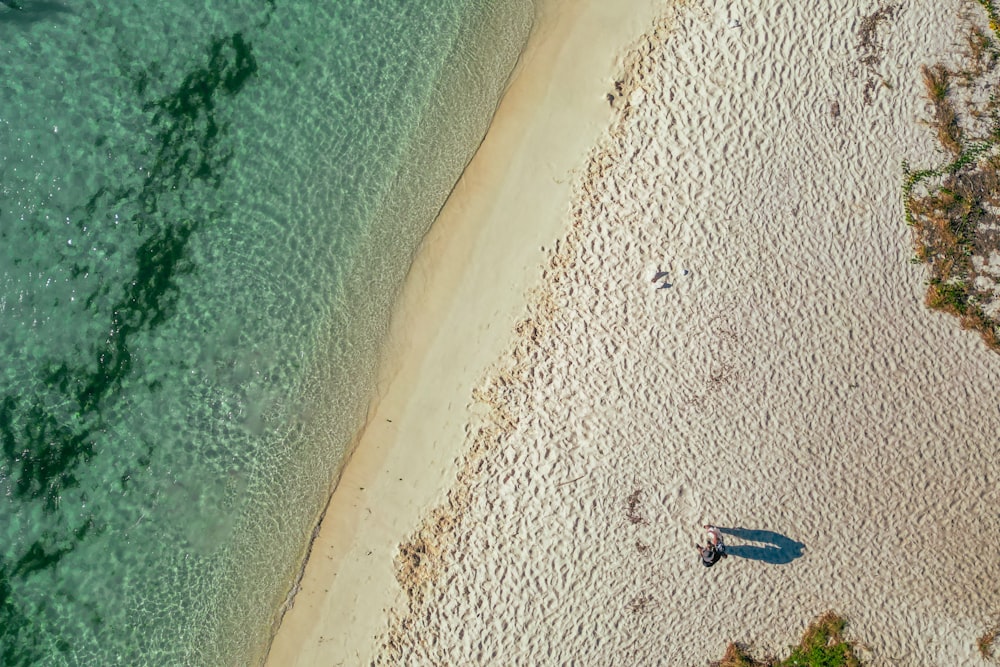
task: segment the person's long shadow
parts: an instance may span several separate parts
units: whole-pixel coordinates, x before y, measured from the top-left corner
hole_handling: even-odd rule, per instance
[[[747,542],[753,542],[758,544],[733,544],[725,543],[727,555],[756,560],[776,565],[787,564],[802,555],[805,545],[779,533],[766,530],[754,530],[743,528],[730,528],[718,527],[722,533]]]

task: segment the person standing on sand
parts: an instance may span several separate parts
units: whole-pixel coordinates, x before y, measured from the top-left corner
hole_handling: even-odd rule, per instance
[[[707,544],[704,548],[700,545],[696,545],[702,564],[706,567],[710,567],[723,558],[727,557],[721,534],[718,528],[712,525],[704,525],[707,535]]]

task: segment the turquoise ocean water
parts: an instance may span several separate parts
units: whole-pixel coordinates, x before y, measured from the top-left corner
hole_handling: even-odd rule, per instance
[[[251,665],[265,650],[274,620],[298,571],[313,527],[370,397],[375,359],[393,300],[417,244],[481,138],[532,21],[532,0],[203,0],[197,1],[0,0],[0,491],[0,665]]]

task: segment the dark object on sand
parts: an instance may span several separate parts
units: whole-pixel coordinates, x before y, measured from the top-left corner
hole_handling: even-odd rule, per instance
[[[706,567],[711,567],[720,560],[727,557],[726,548],[723,542],[721,534],[718,528],[712,525],[706,524],[705,527],[707,535],[707,545],[703,547],[696,545],[698,551],[701,558],[702,564]]]

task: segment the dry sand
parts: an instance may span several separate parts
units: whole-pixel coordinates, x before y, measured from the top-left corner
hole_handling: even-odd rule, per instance
[[[922,307],[924,268],[914,265],[900,200],[901,160],[919,167],[938,163],[918,68],[955,50],[958,2],[908,2],[878,24],[866,46],[857,31],[876,3],[696,2],[666,12],[625,57],[611,128],[581,166],[573,186],[547,182],[526,197],[544,229],[504,226],[522,213],[515,172],[499,167],[495,158],[512,149],[522,168],[536,168],[530,150],[559,149],[559,160],[573,159],[577,145],[533,146],[547,137],[541,124],[505,126],[502,111],[464,180],[474,192],[445,210],[413,272],[397,322],[415,327],[412,339],[397,332],[379,406],[330,506],[298,596],[273,646],[271,664],[535,665],[702,665],[721,656],[729,639],[780,653],[814,617],[831,608],[849,618],[849,632],[872,665],[985,665],[974,642],[1000,615],[1000,400],[1000,358],[948,317]],[[708,521],[724,527],[732,556],[709,570],[699,564],[694,545]],[[497,349],[522,305],[515,300],[561,224],[565,226],[503,355]],[[434,261],[458,251],[470,259],[446,270]],[[535,110],[514,110],[536,120],[551,100],[542,94]],[[395,548],[401,541],[400,586],[392,579]],[[550,33],[550,45],[583,32]],[[456,475],[453,456],[466,453]]]

